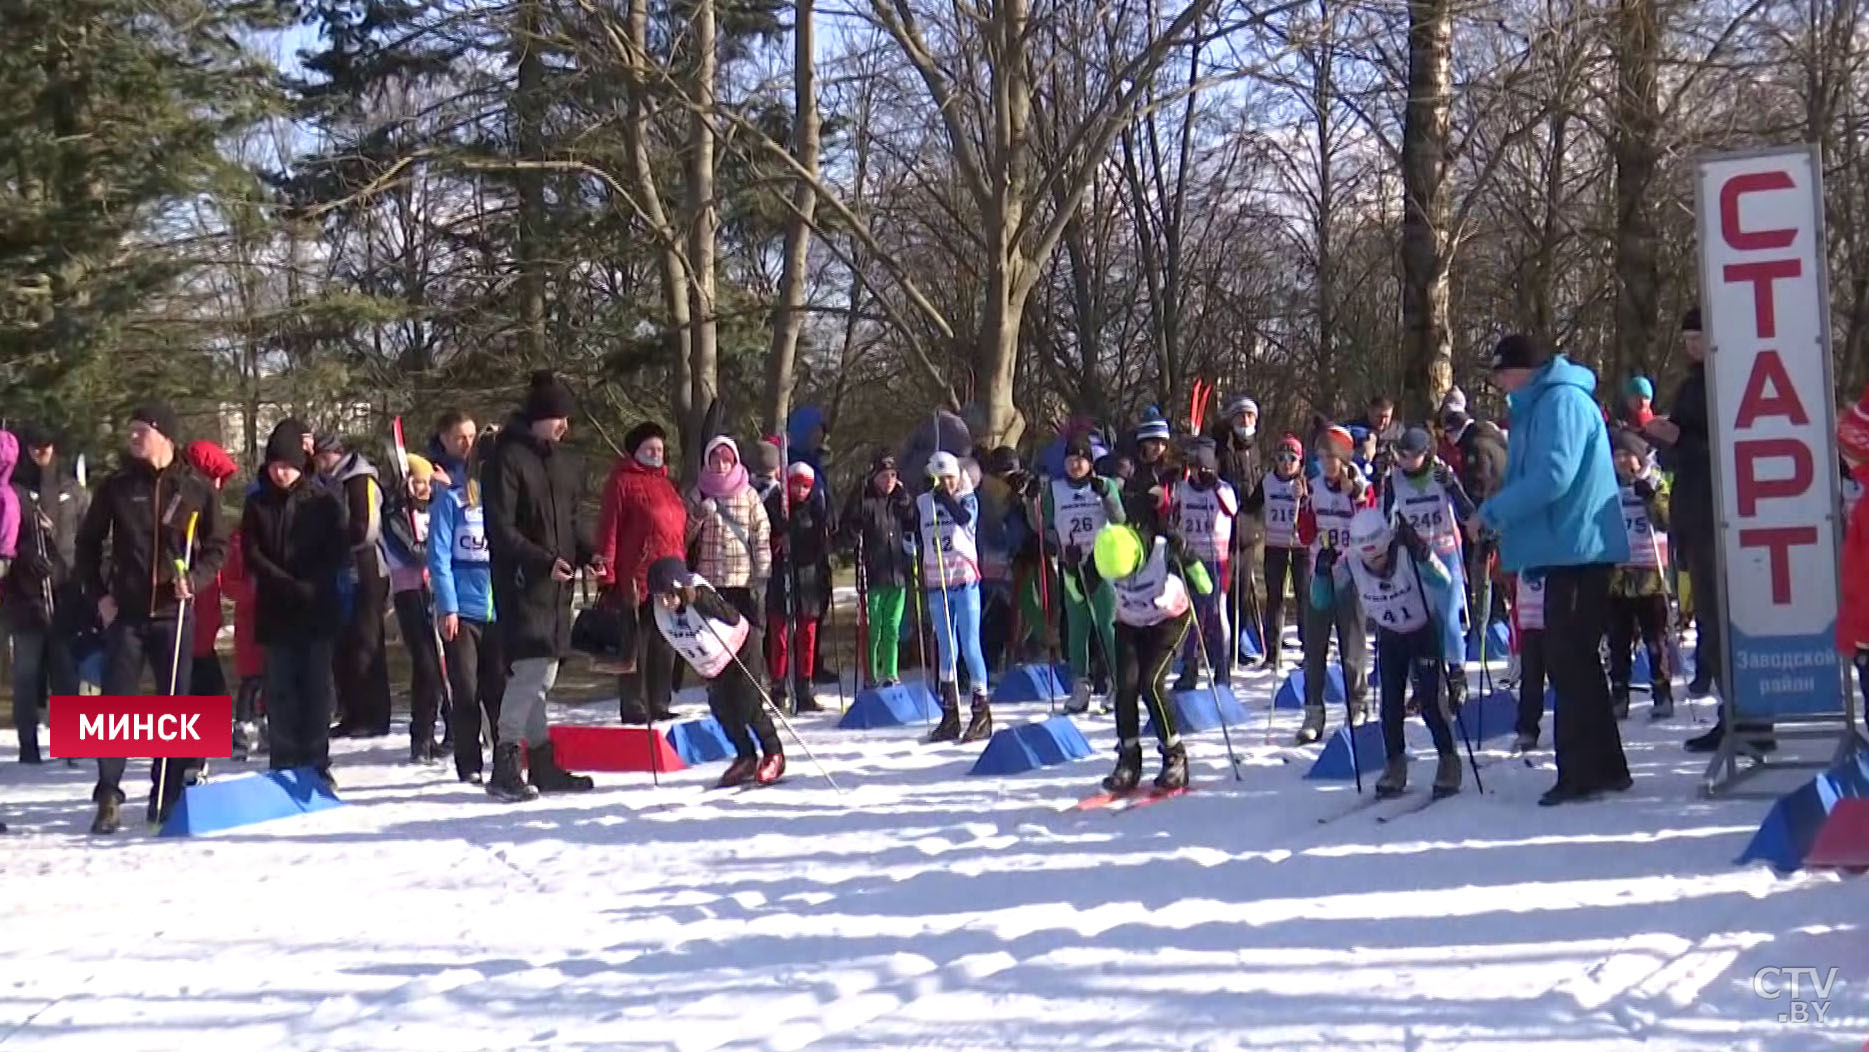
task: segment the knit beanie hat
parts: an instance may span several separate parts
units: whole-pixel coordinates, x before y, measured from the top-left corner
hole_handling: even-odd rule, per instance
[[[664,556],[651,563],[646,573],[646,585],[651,595],[666,595],[674,592],[688,581],[687,569],[682,559],[672,556]]]
[[[756,474],[774,478],[782,468],[782,449],[774,437],[768,437],[755,444],[753,449],[752,464]]]
[[[633,456],[644,443],[652,439],[660,439],[666,441],[666,435],[663,429],[653,421],[646,421],[639,424],[626,433],[624,441],[624,449]]]
[[[1279,442],[1278,450],[1282,452],[1288,452],[1302,459],[1305,451],[1302,442],[1296,434],[1286,433]]]
[[[1463,390],[1457,386],[1449,389],[1441,401],[1439,409],[1443,415],[1451,411],[1464,413],[1467,409],[1467,398]]]
[[[429,460],[422,456],[412,453],[407,455],[409,477],[413,480],[426,482],[432,480],[434,473],[434,466]]]
[[[1156,407],[1150,407],[1135,432],[1135,438],[1138,443],[1151,440],[1169,441],[1171,429]]]
[[[1495,347],[1491,362],[1491,368],[1496,371],[1511,368],[1539,369],[1546,365],[1552,359],[1552,353],[1543,343],[1533,336],[1515,333],[1502,338]]]
[[[1681,332],[1702,332],[1702,321],[1700,308],[1696,305],[1687,309],[1683,314],[1681,324]]]
[[[1189,445],[1188,454],[1191,466],[1198,470],[1213,472],[1218,471],[1217,450],[1215,440],[1203,436]]]
[[[1652,400],[1654,396],[1654,389],[1652,381],[1642,376],[1634,376],[1628,382],[1625,389],[1626,394]]]
[[[135,408],[130,415],[131,423],[142,423],[154,429],[174,442],[179,440],[180,433],[179,422],[172,408],[163,403],[146,403]]]
[[[269,437],[265,447],[264,460],[266,464],[281,463],[302,469],[306,468],[307,456],[303,447],[302,424],[288,419],[276,426]]]
[[[570,390],[549,370],[539,370],[531,375],[528,391],[522,406],[521,415],[529,422],[550,419],[569,419],[573,414],[575,402]]]
[[[1612,432],[1612,447],[1615,452],[1628,453],[1642,460],[1647,460],[1651,451],[1650,444],[1632,429],[1618,428]]]

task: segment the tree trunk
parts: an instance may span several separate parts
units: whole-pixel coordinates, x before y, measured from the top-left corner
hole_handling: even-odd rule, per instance
[[[1556,250],[1561,237],[1561,218],[1569,115],[1568,110],[1561,108],[1551,114],[1547,122],[1547,151],[1545,160],[1542,214],[1531,280],[1526,283],[1526,311],[1533,331],[1546,338],[1554,337],[1556,324],[1554,290]]]
[[[1327,3],[1320,1],[1319,8],[1321,41],[1316,53],[1311,104],[1315,125],[1317,149],[1317,207],[1313,217],[1316,270],[1315,282],[1317,323],[1316,365],[1320,391],[1336,391],[1338,386],[1335,358],[1335,334],[1336,268],[1332,230],[1336,185],[1333,142],[1334,128],[1334,67],[1335,47],[1331,32],[1331,14]]]
[[[1013,401],[1022,317],[1030,286],[1029,272],[1034,265],[1020,241],[1029,203],[1030,155],[1029,128],[1032,100],[1024,43],[1029,15],[1029,0],[1000,0],[994,7],[989,33],[993,127],[990,136],[988,242],[992,257],[988,268],[978,373],[984,382],[981,397],[987,435],[974,437],[987,447],[1016,444],[1024,426]]]
[[[679,238],[664,208],[650,153],[652,114],[646,66],[648,62],[648,0],[630,0],[627,15],[628,59],[624,68],[629,111],[623,127],[631,185],[653,233],[671,356],[677,379],[672,392],[675,419],[686,424],[692,415],[691,348],[693,343],[688,295],[688,265],[678,245]]]
[[[795,181],[791,202],[793,214],[788,221],[785,235],[783,269],[772,321],[772,334],[767,377],[767,432],[777,434],[789,415],[795,378],[797,348],[803,323],[810,241],[817,196],[812,182],[819,170],[820,124],[815,87],[814,35],[812,29],[815,0],[796,0],[794,23],[794,158],[810,176]]]
[[[1427,417],[1452,384],[1452,356],[1449,323],[1449,214],[1446,181],[1449,153],[1452,88],[1451,43],[1454,6],[1452,0],[1413,0],[1409,3],[1408,60],[1408,95],[1405,108],[1402,150],[1404,209],[1402,242],[1404,354],[1403,397],[1406,415],[1418,419]]]
[[[683,458],[688,478],[699,470],[701,448],[709,436],[699,434],[710,404],[718,391],[718,362],[715,265],[718,212],[715,197],[715,147],[717,36],[715,0],[697,0],[692,23],[695,51],[690,96],[694,104],[691,120],[685,193],[688,218],[687,256],[691,272],[689,286],[691,323],[689,412],[683,420]]]
[[[1658,270],[1655,227],[1649,195],[1659,158],[1660,115],[1656,71],[1660,60],[1657,18],[1653,0],[1618,0],[1613,34],[1617,73],[1617,88],[1612,143],[1616,215],[1614,256],[1617,282],[1616,336],[1613,360],[1604,364],[1611,378],[1645,369],[1655,336],[1658,310]]]
[[[515,173],[518,210],[516,253],[519,324],[518,345],[521,359],[530,367],[545,366],[545,252],[542,242],[545,224],[544,172],[537,167],[521,167]],[[515,121],[514,146],[517,160],[536,162],[543,159],[543,85],[545,70],[540,52],[541,0],[521,0],[515,37],[517,80],[513,105]]]

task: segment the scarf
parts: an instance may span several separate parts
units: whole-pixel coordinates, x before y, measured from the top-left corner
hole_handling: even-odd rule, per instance
[[[719,501],[738,493],[749,485],[748,473],[739,456],[737,445],[730,438],[718,437],[709,442],[704,452],[704,467],[696,484],[705,497]],[[723,447],[729,449],[734,455],[733,467],[724,473],[713,470],[712,463],[714,451]]]

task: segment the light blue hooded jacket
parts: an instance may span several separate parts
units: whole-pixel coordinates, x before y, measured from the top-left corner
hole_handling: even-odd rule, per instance
[[[1507,571],[1541,570],[1555,567],[1624,563],[1629,557],[1607,427],[1592,395],[1597,380],[1591,371],[1559,355],[1510,398],[1510,427],[1505,484],[1477,512],[1483,524],[1500,534],[1500,560]]]

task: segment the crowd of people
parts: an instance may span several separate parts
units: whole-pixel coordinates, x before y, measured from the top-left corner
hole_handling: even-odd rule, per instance
[[[622,723],[668,719],[677,682],[697,676],[736,753],[720,785],[773,784],[787,765],[773,719],[820,710],[815,690],[836,557],[857,569],[861,679],[872,687],[899,684],[903,645],[916,642],[941,715],[930,742],[977,742],[993,733],[989,678],[1018,662],[1064,660],[1073,676],[1065,711],[1083,714],[1099,696],[1115,717],[1119,745],[1107,791],[1134,791],[1143,777],[1142,710],[1151,714],[1164,792],[1187,785],[1187,760],[1169,697],[1202,681],[1226,688],[1242,663],[1280,671],[1290,602],[1304,677],[1298,745],[1324,736],[1329,665],[1340,665],[1349,725],[1367,718],[1372,670],[1386,754],[1378,795],[1405,791],[1404,715],[1419,712],[1436,745],[1435,795],[1460,791],[1454,715],[1467,695],[1468,638],[1508,621],[1520,692],[1516,748],[1538,748],[1547,680],[1555,692],[1556,781],[1540,802],[1562,804],[1631,786],[1617,722],[1630,716],[1634,648],[1647,652],[1652,718],[1673,714],[1674,635],[1690,618],[1699,628],[1690,695],[1718,693],[1721,644],[1704,342],[1695,310],[1681,321],[1690,369],[1660,415],[1650,380],[1636,377],[1604,408],[1593,372],[1524,334],[1499,341],[1489,367],[1507,409],[1497,422],[1473,416],[1461,390],[1448,392],[1433,419],[1408,423],[1381,397],[1355,422],[1315,417],[1307,434],[1262,435],[1254,399],[1233,397],[1209,429],[1197,403],[1182,434],[1155,410],[1123,434],[1074,418],[1026,463],[1012,448],[976,448],[959,419],[940,415],[900,453],[878,455],[840,506],[825,470],[823,417],[798,412],[787,433],[742,447],[729,435],[707,436],[695,478],[684,487],[669,473],[667,435],[652,422],[631,430],[592,521],[583,509],[585,470],[563,443],[575,410],[572,392],[551,373],[534,374],[518,411],[486,434],[467,413],[443,412],[421,453],[398,450],[392,470],[291,418],[274,427],[236,523],[224,521],[221,490],[239,470],[213,442],[184,444],[173,412],[153,405],[131,414],[123,465],[90,490],[60,465],[56,440],[32,428],[0,433],[1,612],[13,641],[14,711],[22,763],[40,763],[39,724],[48,695],[77,693],[80,663],[94,657],[103,694],[135,694],[147,672],[161,694],[230,694],[216,651],[224,592],[235,610],[236,755],[263,748],[272,768],[309,768],[332,781],[330,739],[391,733],[385,618],[393,611],[408,658],[412,763],[453,762],[457,777],[506,802],[593,786],[558,763],[546,726],[546,699],[575,644],[617,668]],[[186,760],[153,771],[147,816],[160,822],[202,765]],[[119,829],[124,761],[98,761],[95,833]],[[1839,429],[1847,465],[1869,464],[1869,409],[1858,406]],[[1869,530],[1853,520],[1847,560],[1860,560]],[[596,603],[574,613],[579,580],[597,582]],[[1691,750],[1717,747],[1724,724],[1688,743]]]

